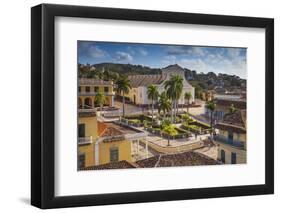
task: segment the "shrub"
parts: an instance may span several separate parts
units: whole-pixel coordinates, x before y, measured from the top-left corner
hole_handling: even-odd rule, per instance
[[[189,125],[188,127],[190,131],[195,133],[200,134],[201,132],[201,128],[195,125]]]
[[[171,125],[171,122],[168,120],[163,120],[161,124],[161,129],[164,129],[165,127],[166,126]]]
[[[191,125],[195,125],[204,129],[209,129],[210,127],[210,125],[208,124],[206,124],[202,122],[196,121],[190,122]]]

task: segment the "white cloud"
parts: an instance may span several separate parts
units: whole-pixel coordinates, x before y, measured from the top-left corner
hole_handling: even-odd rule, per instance
[[[211,71],[217,74],[220,73],[224,73],[232,75],[237,75],[243,78],[246,78],[247,74],[247,68],[246,61],[240,58],[240,57],[234,60],[232,60],[225,58],[221,58],[221,55],[215,56],[217,55],[212,55],[214,56],[209,56],[206,60],[201,58],[189,59],[182,59],[177,61],[178,64],[183,67],[188,69],[195,70],[200,73],[201,72],[206,73]]]
[[[147,56],[148,52],[147,51],[143,49],[139,49],[139,53],[143,56]]]
[[[177,62],[180,66],[181,66],[185,68],[187,68],[191,70],[196,70],[198,72],[206,72],[208,69],[208,65],[201,59],[182,59]]]
[[[133,61],[133,59],[132,55],[129,55],[131,54],[125,52],[117,51],[114,57],[114,59],[118,61],[119,63],[123,62],[124,64],[124,62],[128,63]]]
[[[236,58],[240,56],[241,49],[237,48],[228,48],[227,51],[227,55],[231,58]]]
[[[182,46],[169,46],[167,47],[166,48],[166,52],[170,55],[184,55],[202,57],[208,54],[208,51],[204,48],[200,47]]]
[[[177,59],[176,56],[172,55],[168,55],[167,57],[166,55],[162,61],[162,62],[164,66],[164,67],[172,64],[175,64],[177,60],[175,59]]]
[[[89,49],[89,54],[91,57],[98,58],[102,58],[106,56],[107,54],[107,52],[101,49],[97,46],[93,45],[95,46],[90,46]]]

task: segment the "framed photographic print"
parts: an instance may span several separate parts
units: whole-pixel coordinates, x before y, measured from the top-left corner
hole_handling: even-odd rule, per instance
[[[43,4],[31,8],[32,74],[32,109],[31,204],[41,208],[51,208],[191,199],[266,194],[274,193],[274,20],[269,18],[261,18],[122,9],[121,9]]]

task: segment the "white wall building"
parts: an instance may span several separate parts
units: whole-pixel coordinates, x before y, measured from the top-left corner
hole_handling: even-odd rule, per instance
[[[185,72],[183,68],[176,64],[175,64],[162,69],[162,73],[158,75],[132,75],[128,77],[130,81],[132,89],[130,89],[129,93],[125,95],[134,103],[140,105],[144,105],[151,104],[151,100],[148,99],[147,94],[147,87],[150,85],[156,85],[158,88],[159,93],[161,93],[165,90],[164,86],[164,82],[170,79],[172,75],[179,75],[183,77],[183,91],[179,100],[179,104],[185,104],[186,102],[184,98],[184,94],[189,91],[192,95],[190,102],[194,102],[194,95],[195,89],[188,82],[185,77]]]

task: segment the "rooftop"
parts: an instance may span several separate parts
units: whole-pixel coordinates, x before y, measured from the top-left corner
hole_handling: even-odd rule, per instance
[[[220,129],[218,130],[231,131],[236,133],[240,133],[245,134],[246,132],[246,128],[239,126],[229,124],[225,123],[219,123],[215,125],[215,128]]]
[[[162,69],[162,71],[167,72],[185,72],[185,71],[182,67],[177,64],[172,64],[174,65],[170,65]]]
[[[224,118],[223,119],[223,123],[225,123],[238,126],[245,127],[246,117],[246,110],[239,110],[234,113],[229,113],[225,114]]]
[[[124,161],[113,162],[105,164],[94,166],[83,168],[79,170],[96,170],[113,169],[119,169],[132,168],[136,168],[136,165],[133,164],[128,162],[129,161],[122,160]]]
[[[232,105],[230,104],[233,104],[235,108],[240,109],[246,109],[246,100],[233,100],[219,99],[215,99],[215,102],[217,106],[224,106],[228,107]]]
[[[98,79],[88,78],[79,78],[79,86],[92,86],[105,85],[109,85],[107,86],[113,85],[113,82],[111,81],[106,81]]]
[[[192,152],[194,151],[191,151],[182,153],[174,154],[168,154],[158,155],[142,160],[132,163],[124,160],[110,163],[84,168],[80,170],[93,170],[114,169],[135,168],[147,168],[166,167],[179,166],[212,165],[216,165],[220,164],[219,162],[200,153]]]
[[[133,128],[116,124],[112,122],[102,122],[104,123],[98,122],[98,132],[100,137],[117,136],[121,135],[130,134],[140,133],[141,131],[133,129]]]
[[[147,86],[151,84],[160,84],[164,81],[166,80],[167,76],[166,74],[160,74],[156,75],[132,75],[128,76],[129,81],[130,79],[131,87],[134,88],[142,86]]]
[[[215,125],[215,128],[223,130],[230,130],[237,133],[246,133],[246,125],[247,121],[246,116],[246,110],[239,110],[234,113],[230,113],[226,114],[225,115],[222,122]]]
[[[191,151],[182,153],[175,154],[171,154],[159,155],[149,158],[135,162],[139,165],[139,167],[147,168],[147,167],[151,168],[158,167],[164,167],[181,166],[185,166],[206,165],[215,165],[219,164],[217,161],[202,154]]]

